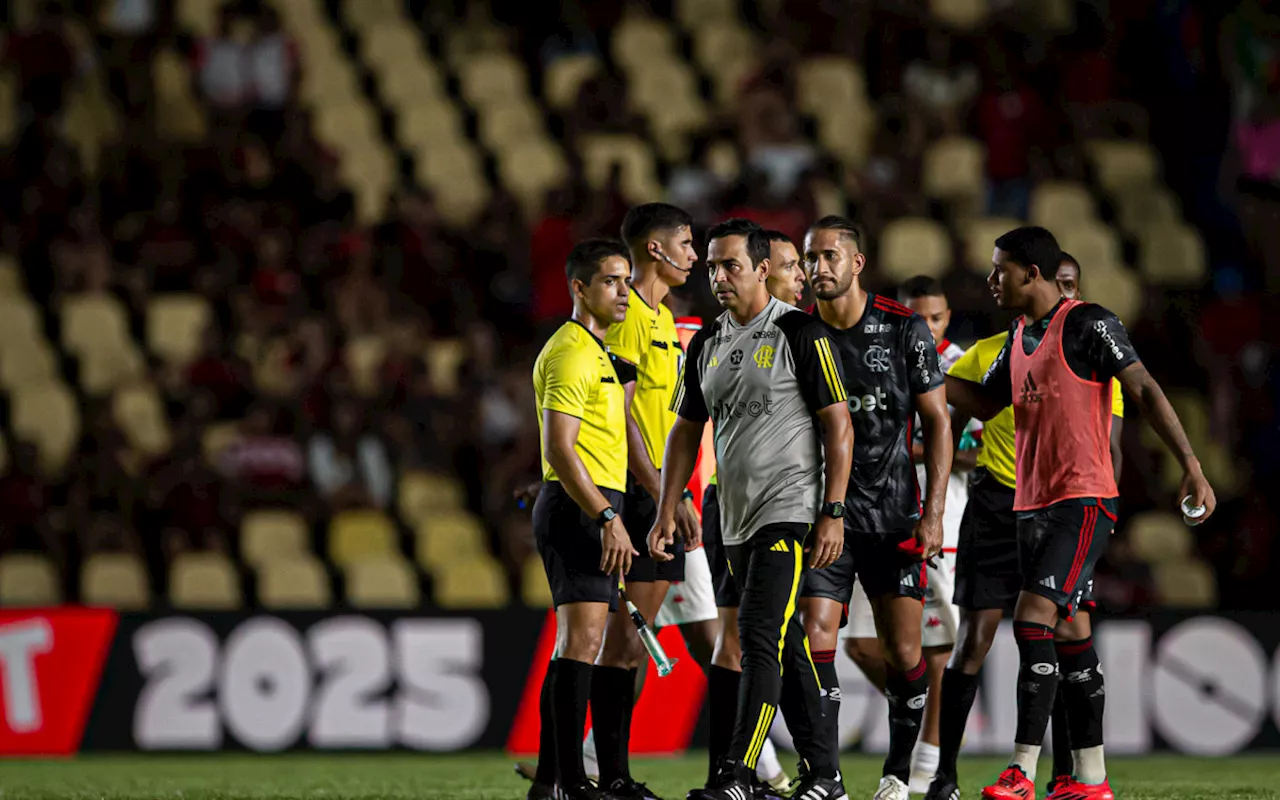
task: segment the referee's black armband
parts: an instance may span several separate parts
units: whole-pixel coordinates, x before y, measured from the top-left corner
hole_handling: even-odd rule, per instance
[[[610,358],[620,383],[624,384],[637,381],[638,373],[636,366],[612,354]]]

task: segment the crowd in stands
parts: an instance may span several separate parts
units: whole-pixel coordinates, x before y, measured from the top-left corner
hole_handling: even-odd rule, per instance
[[[1180,39],[1159,35],[1152,0],[814,3],[795,0],[520,4],[362,0],[73,0],[10,3],[4,26],[0,227],[2,316],[16,303],[35,310],[32,355],[0,337],[4,471],[0,481],[0,552],[42,551],[57,567],[62,597],[79,600],[82,567],[93,553],[134,552],[147,563],[152,596],[165,598],[170,567],[186,552],[219,552],[242,564],[241,526],[252,509],[287,508],[304,518],[320,553],[332,518],[346,511],[378,509],[392,521],[405,554],[422,532],[404,513],[404,475],[426,473],[454,479],[515,602],[531,596],[524,577],[532,550],[530,521],[513,495],[537,476],[537,438],[529,371],[541,339],[569,313],[563,261],[578,238],[616,234],[629,203],[663,197],[690,210],[701,227],[729,216],[746,216],[801,239],[807,223],[826,213],[850,214],[869,232],[871,287],[888,291],[923,264],[942,278],[956,312],[950,338],[965,343],[1003,328],[984,285],[984,221],[1043,217],[1049,187],[1084,187],[1089,225],[1104,228],[1105,269],[1081,255],[1085,298],[1119,306],[1141,355],[1176,397],[1223,501],[1217,518],[1185,548],[1212,566],[1216,587],[1187,594],[1186,603],[1261,608],[1277,523],[1276,494],[1259,490],[1280,473],[1273,311],[1280,257],[1280,9],[1271,0],[1245,0],[1227,17],[1187,3]],[[1219,149],[1223,202],[1240,222],[1228,235],[1191,199],[1178,203],[1157,170],[1134,208],[1090,142],[1162,142],[1152,72],[1127,69],[1156,40],[1230,86],[1230,134]],[[473,209],[458,205],[473,189],[432,184],[431,148],[406,145],[402,112],[362,40],[375,8],[414,33],[480,159],[484,189]],[[1129,517],[1098,572],[1098,597],[1111,612],[1180,601],[1149,559],[1168,531],[1171,471],[1136,416],[1125,430],[1124,514]],[[516,54],[540,119],[565,166],[533,193],[513,178],[463,75],[469,57]],[[390,170],[385,182],[355,174],[306,82],[322,65],[298,25],[314,11],[354,75]],[[68,442],[23,424],[21,388],[36,382],[70,398]],[[75,324],[82,308],[119,321],[121,338],[110,349]],[[588,143],[604,136],[643,144],[599,165]],[[447,568],[418,561],[412,572],[429,604]],[[659,51],[673,83],[649,88],[639,73]],[[1169,257],[1144,231],[1149,219],[1181,235]],[[678,296],[706,315],[717,311],[704,286]],[[1186,261],[1191,277],[1166,280],[1158,261]],[[161,328],[162,310],[181,307],[187,328]],[[589,62],[564,96],[553,79]],[[1184,187],[1178,165],[1165,163],[1170,186]],[[687,90],[689,111],[664,115]],[[813,64],[858,65],[822,73]],[[1158,205],[1173,217],[1142,216]]]

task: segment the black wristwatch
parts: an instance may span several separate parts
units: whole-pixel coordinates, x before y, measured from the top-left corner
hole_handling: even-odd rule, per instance
[[[595,520],[595,524],[600,527],[611,521],[617,517],[616,511],[611,506],[605,508],[598,516]]]
[[[845,515],[845,505],[841,502],[837,501],[824,503],[821,508],[821,514],[834,519],[842,519]]]

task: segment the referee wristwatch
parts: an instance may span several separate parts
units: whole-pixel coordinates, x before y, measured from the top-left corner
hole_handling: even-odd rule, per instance
[[[835,519],[842,519],[845,515],[845,506],[842,502],[836,501],[824,503],[821,507],[821,514],[827,517]]]
[[[605,508],[597,517],[595,520],[595,524],[600,527],[604,527],[603,526],[617,517],[616,511],[610,506]]]

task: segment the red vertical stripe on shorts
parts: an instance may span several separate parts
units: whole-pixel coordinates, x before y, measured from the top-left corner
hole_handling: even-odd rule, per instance
[[[1079,535],[1076,553],[1071,568],[1062,590],[1069,595],[1073,591],[1075,584],[1078,579],[1088,555],[1097,521],[1098,506],[1086,507]]]

